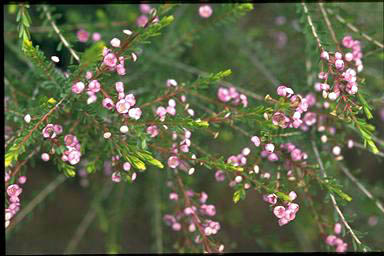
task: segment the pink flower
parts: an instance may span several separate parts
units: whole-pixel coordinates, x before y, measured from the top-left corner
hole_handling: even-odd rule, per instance
[[[157,136],[159,133],[159,131],[156,125],[152,125],[147,128],[147,133],[150,134],[150,135],[152,138]]]
[[[61,134],[63,130],[63,127],[61,125],[55,124],[54,126],[54,130],[57,135]]]
[[[284,218],[290,221],[293,221],[291,220],[295,219],[295,212],[291,210],[289,210],[289,209],[285,211],[285,215]]]
[[[285,218],[280,218],[278,221],[279,226],[281,226],[285,225],[290,221]]]
[[[312,112],[309,112],[305,114],[303,120],[306,125],[311,126],[316,123],[317,120],[316,119],[317,116],[316,113]]]
[[[172,224],[172,229],[175,231],[180,231],[181,229],[181,224],[177,222],[176,222]]]
[[[47,125],[42,131],[43,137],[46,138],[55,138],[56,136],[56,131],[55,133],[54,125],[52,124],[47,124]]]
[[[64,141],[65,145],[70,147],[74,147],[79,143],[77,137],[71,134],[69,134],[64,137]]]
[[[171,156],[168,160],[168,165],[169,167],[174,169],[175,168],[180,164],[180,159],[179,161],[178,157],[174,156]]]
[[[216,170],[215,177],[216,181],[221,182],[225,180],[225,175],[223,171],[219,170],[217,172]]]
[[[168,79],[166,82],[166,86],[169,87],[176,87],[177,85],[177,81],[173,79]]]
[[[345,69],[344,68],[344,61],[340,59],[339,59],[335,61],[335,67],[339,70]]]
[[[328,235],[326,238],[326,243],[331,246],[334,246],[336,241],[337,237],[333,235]]]
[[[140,108],[131,108],[128,113],[131,118],[136,120],[140,119],[142,112]]]
[[[285,215],[285,208],[282,206],[276,206],[273,211],[273,212],[277,218],[283,218]]]
[[[107,66],[111,68],[114,68],[116,65],[118,60],[117,60],[116,56],[112,53],[108,53],[104,58],[103,63]]]
[[[73,165],[77,164],[80,160],[81,155],[80,151],[76,150],[71,150],[69,154],[68,155],[68,160],[71,165]]]
[[[295,203],[289,203],[288,205],[288,209],[292,211],[296,214],[297,213],[299,209],[299,205]]]
[[[272,153],[268,155],[268,160],[272,162],[280,160],[279,159],[279,158],[277,154],[273,153]]]
[[[123,169],[126,171],[129,171],[131,168],[131,164],[129,162],[125,162],[123,165]]]
[[[201,203],[205,203],[208,198],[208,196],[205,192],[201,192],[201,194],[199,200]]]
[[[345,59],[348,63],[349,62],[353,60],[353,54],[349,52],[345,54]]]
[[[9,201],[12,203],[19,203],[20,202],[20,198],[19,200],[18,196],[13,196],[9,198]]]
[[[105,98],[102,102],[103,107],[110,110],[114,108],[114,104],[111,98]]]
[[[99,92],[101,87],[100,83],[96,80],[92,80],[88,85],[88,89],[92,92],[95,93]]]
[[[340,253],[348,251],[347,250],[347,243],[342,243],[344,244],[337,245],[336,250],[336,252],[340,252]]]
[[[328,61],[329,60],[329,56],[328,52],[324,51],[322,51],[320,57],[323,59]]]
[[[129,103],[131,107],[135,105],[136,101],[136,100],[133,94],[129,94],[125,96],[125,100]]]
[[[116,172],[112,173],[112,174],[111,178],[113,182],[118,183],[121,181],[121,176],[119,172]]]
[[[92,34],[92,40],[95,41],[95,42],[100,40],[101,38],[101,34],[97,32],[96,32]]]
[[[225,88],[219,88],[217,95],[219,100],[223,102],[227,102],[231,100],[231,97],[229,93],[229,90]]]
[[[274,151],[275,147],[272,143],[269,143],[265,145],[265,150],[270,153],[272,153]]]
[[[256,147],[260,146],[261,141],[260,140],[258,136],[254,136],[252,137],[251,138],[252,143],[253,142]]]
[[[354,43],[354,41],[351,36],[346,36],[342,39],[342,43],[344,47],[348,48],[352,48],[352,47]]]
[[[173,215],[167,214],[165,215],[164,215],[163,219],[165,223],[169,226],[171,226],[175,221],[176,223],[176,219]]]
[[[25,176],[20,176],[18,179],[18,183],[20,184],[24,184],[27,180],[27,177]]]
[[[86,42],[88,40],[89,34],[88,32],[83,29],[80,29],[77,33],[77,37],[80,42]]]
[[[277,203],[277,196],[274,194],[270,194],[268,195],[263,195],[263,200],[273,205]]]
[[[293,161],[298,161],[302,159],[302,153],[300,149],[294,149],[291,153],[291,157]]]
[[[277,90],[277,94],[280,96],[285,97],[287,95],[286,90],[287,87],[283,85],[282,85],[278,87]]]
[[[342,227],[340,223],[336,223],[334,227],[334,231],[336,234],[340,234],[341,232]]]
[[[213,11],[210,5],[203,5],[199,7],[199,15],[203,18],[208,18],[212,15]]]
[[[169,194],[169,199],[172,200],[177,201],[178,199],[178,194],[173,192]]]
[[[166,109],[167,113],[173,116],[176,114],[176,109],[174,107],[170,106],[169,105]]]
[[[165,117],[165,116],[167,112],[165,108],[161,106],[159,106],[156,110],[156,115],[157,115],[161,118]]]
[[[147,16],[143,15],[141,15],[137,18],[136,23],[138,27],[143,27],[147,24],[148,20]]]
[[[202,204],[200,208],[201,213],[209,216],[214,216],[216,214],[216,210],[214,205],[210,205]]]
[[[119,93],[123,93],[124,91],[124,84],[121,82],[116,82],[115,85],[116,91]]]
[[[128,112],[130,108],[130,104],[124,99],[121,100],[116,103],[116,108],[117,112],[121,113],[122,114],[128,113]]]
[[[146,14],[148,14],[151,10],[151,6],[148,4],[140,4],[139,6],[141,13]]]
[[[18,187],[20,186],[16,184],[14,184],[7,187],[7,193],[9,197],[18,197],[22,192],[22,188]]]
[[[290,120],[290,119],[281,112],[277,112],[273,114],[272,118],[272,122],[273,124],[282,128],[287,128],[289,124]]]
[[[85,87],[84,83],[80,81],[81,82],[78,82],[72,85],[71,89],[73,93],[78,94],[79,94],[83,91]]]

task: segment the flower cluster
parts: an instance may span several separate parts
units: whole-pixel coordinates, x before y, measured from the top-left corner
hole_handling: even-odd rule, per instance
[[[5,228],[9,227],[10,221],[20,209],[20,201],[19,197],[21,194],[23,190],[18,184],[13,184],[8,186],[6,191],[9,198],[8,199],[9,204],[7,208],[5,210]],[[21,185],[25,183],[27,179],[26,176],[20,176],[18,179],[18,183]],[[5,181],[7,182],[10,178],[10,177],[9,173],[5,173]]]
[[[278,223],[281,227],[282,226],[286,224],[295,219],[297,213],[299,209],[299,205],[295,203],[287,202],[289,203],[284,203],[284,206],[280,205],[281,206],[275,206],[273,210],[274,215],[278,218]],[[263,196],[263,200],[271,204],[271,205],[275,205],[277,202],[277,196],[274,194],[268,194],[270,195],[265,195]],[[296,199],[297,198],[297,194],[293,191],[289,192],[289,196],[292,201]]]
[[[103,57],[104,55],[103,63],[108,69],[110,71],[116,71],[118,75],[122,76],[126,74],[126,71],[124,66],[125,60],[124,56],[117,57],[115,53],[110,49],[105,47],[103,50]],[[111,45],[116,48],[120,47],[120,40],[116,38],[115,38],[111,40]]]
[[[64,151],[61,159],[65,162],[67,161],[72,165],[73,165],[77,164],[80,160],[81,155],[80,148],[80,144],[76,136],[75,136],[71,134],[67,134],[64,138],[64,142],[66,146],[67,150]]]
[[[149,19],[147,15],[151,14],[152,10],[153,10],[149,4],[140,4],[139,7],[141,14],[136,20],[136,23],[138,27],[144,27],[148,23]],[[157,15],[153,21],[153,23],[155,23],[159,21],[159,17],[158,19]]]
[[[336,247],[336,252],[342,253],[347,251],[348,244],[344,242],[341,238],[339,238],[335,235],[328,235],[325,240],[326,244]],[[340,234],[341,232],[342,227],[340,223],[336,223],[334,227],[334,230],[335,234]]]
[[[309,94],[304,97],[300,95],[295,95],[292,89],[284,85],[280,85],[277,89],[277,94],[282,97],[283,97],[289,101],[290,110],[290,114],[287,116],[284,112],[280,111],[275,112],[272,116],[272,122],[273,124],[282,128],[300,128],[304,124],[308,126],[313,125],[316,121],[316,114],[312,112],[309,112],[304,115],[302,114],[308,111],[309,107],[313,106],[316,102],[316,98],[313,94]]]
[[[168,114],[172,116],[176,115],[176,102],[174,99],[170,99],[168,102],[168,106],[166,107],[161,106],[157,107],[155,114],[160,118],[160,121],[164,121],[166,117],[167,113]]]
[[[187,190],[186,195],[189,199],[189,201],[195,203],[195,206],[194,204],[187,206],[183,209],[177,211],[175,215],[168,214],[164,215],[163,219],[165,223],[169,226],[175,231],[180,231],[182,228],[182,222],[188,231],[192,233],[196,231],[200,231],[204,232],[203,235],[208,236],[215,235],[220,229],[220,223],[208,218],[216,215],[216,209],[214,205],[210,204],[206,204],[208,196],[205,192],[197,193],[191,190]],[[175,192],[169,193],[169,199],[178,203],[179,199],[179,195]],[[196,243],[200,243],[202,240],[200,234],[197,234],[194,239]]]
[[[134,95],[133,94],[129,94],[125,95],[124,90],[124,86],[122,82],[116,82],[116,90],[118,94],[119,101],[116,103],[115,107],[117,112],[124,115],[124,116],[129,117],[136,120],[140,119],[142,113],[141,109],[137,107],[133,108],[132,107],[136,104],[136,100]],[[104,107],[109,108],[109,104],[105,104]]]
[[[44,129],[43,127],[42,133],[43,137],[49,139],[54,139],[56,136],[61,134],[63,130],[62,126],[57,124],[47,124]]]
[[[289,154],[289,158],[286,158],[284,162],[284,168],[287,169],[288,173],[287,172],[288,177],[293,177],[293,172],[292,170],[295,163],[295,162],[302,161],[306,160],[308,158],[308,154],[305,152],[304,152],[297,147],[292,143],[286,143],[280,145],[280,149],[284,152],[288,154]]]
[[[87,42],[89,37],[89,32],[83,29],[81,29],[77,31],[76,35],[78,40],[83,43]],[[96,32],[95,31],[92,35],[92,40],[96,42],[97,41],[101,40],[101,36],[100,33]]]
[[[220,87],[218,90],[217,95],[218,99],[223,102],[227,102],[231,101],[231,103],[235,105],[239,105],[241,103],[245,108],[246,106],[247,108],[248,102],[247,96],[238,92],[235,87],[226,88],[224,87]]]
[[[123,176],[131,181],[134,181],[137,177],[137,173],[132,170],[131,169],[131,164],[128,162],[120,162],[120,156],[117,155],[112,157],[112,167],[113,167],[118,170],[116,171],[111,174],[111,178],[113,182],[117,183],[121,182],[121,180],[122,176]],[[122,168],[123,172],[121,170]]]
[[[360,42],[357,40],[353,40],[351,36],[345,36],[342,41],[343,46],[348,49],[352,49],[352,52],[348,52],[344,54],[340,52],[336,52],[332,54],[325,51],[322,52],[320,56],[327,64],[329,68],[328,72],[320,72],[318,76],[319,79],[325,81],[322,83],[315,83],[315,91],[322,91],[323,97],[333,101],[337,100],[343,93],[350,95],[356,94],[358,90],[357,77],[357,73],[362,71],[363,67],[361,59],[363,55],[362,54]],[[333,77],[333,87],[327,82],[331,74]]]

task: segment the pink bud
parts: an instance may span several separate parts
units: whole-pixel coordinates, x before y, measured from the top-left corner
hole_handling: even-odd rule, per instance
[[[118,48],[116,47],[120,47],[120,40],[117,38],[113,38],[110,42],[112,46]]]
[[[171,156],[168,160],[168,165],[169,167],[174,169],[175,168],[180,164],[180,163],[179,159],[175,156]]]
[[[92,40],[95,41],[95,42],[100,40],[101,38],[101,34],[97,32],[96,32],[92,34]]]
[[[88,40],[89,34],[88,32],[83,29],[80,29],[77,33],[77,37],[80,42],[86,42]]]
[[[142,112],[140,108],[131,108],[128,113],[130,118],[137,120],[140,119]]]
[[[329,56],[328,52],[324,51],[322,51],[320,57],[323,59],[328,61],[329,60]]]
[[[41,159],[44,161],[48,161],[50,159],[49,154],[45,153],[44,152],[41,156]]]
[[[125,162],[123,165],[123,169],[126,171],[129,171],[131,168],[131,164],[129,162]]]
[[[114,108],[114,104],[111,98],[105,98],[102,102],[103,107],[110,110]]]
[[[83,91],[85,87],[84,83],[80,81],[81,82],[78,82],[72,85],[72,89],[71,87],[73,93],[78,94],[79,94]]]
[[[136,23],[138,27],[143,27],[147,24],[148,20],[147,16],[143,15],[141,15],[137,18]]]
[[[20,184],[24,184],[27,180],[27,177],[25,176],[20,176],[18,179],[18,183]]]
[[[334,231],[336,234],[340,234],[341,232],[342,227],[340,223],[336,223],[334,227]]]
[[[208,18],[212,15],[213,11],[210,5],[203,5],[199,7],[199,15],[203,18]]]
[[[119,172],[114,172],[113,174],[112,172],[112,176],[111,178],[113,182],[118,183],[121,181],[121,176]]]

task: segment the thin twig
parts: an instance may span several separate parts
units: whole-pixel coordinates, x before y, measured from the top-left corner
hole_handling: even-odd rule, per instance
[[[66,176],[64,174],[60,174],[39,193],[36,197],[32,199],[20,213],[16,215],[14,219],[10,224],[7,229],[7,233],[11,231],[14,227],[16,225],[24,219],[29,213],[33,211],[38,204],[39,204],[50,194],[61,184],[66,180]]]
[[[359,182],[351,173],[346,167],[341,165],[341,169],[357,186],[369,199],[373,200],[382,213],[384,213],[384,208],[382,204],[379,200],[374,198],[372,194],[364,187],[364,185]]]
[[[318,36],[315,28],[312,22],[312,19],[310,15],[307,7],[305,3],[304,2],[300,3],[302,4],[304,11],[307,16],[307,20],[309,25],[311,28],[312,33],[315,38],[317,42],[318,48],[321,50],[323,50],[323,47]]]
[[[352,236],[355,241],[360,245],[362,245],[361,241],[359,240],[350,226],[346,220],[342,212],[339,207],[333,194],[330,191],[330,197],[332,201],[333,205],[333,206],[337,212],[345,226],[348,229]],[[327,175],[324,168],[323,163],[320,157],[320,155],[315,142],[316,141],[312,140],[312,144],[313,150],[315,154],[317,160],[320,166],[320,169],[323,176],[325,179],[327,176]],[[366,251],[365,247],[364,250],[365,251]]]
[[[150,54],[149,57],[152,57],[153,60],[159,63],[171,66],[188,72],[193,74],[202,75],[207,75],[210,73],[201,70],[192,66],[188,65],[184,63],[178,62],[174,60],[170,61],[167,60],[165,56],[161,56],[154,53],[155,54]],[[240,92],[246,95],[255,99],[256,100],[263,101],[264,97],[248,90],[234,85],[233,84],[226,81],[221,81],[220,83],[226,86],[235,88]]]
[[[336,37],[336,35],[333,28],[331,23],[325,10],[324,11],[323,3],[318,3],[319,6],[327,27],[330,33],[332,38],[336,45],[338,49],[340,48],[339,43]]]
[[[80,63],[80,59],[78,55],[76,53],[70,46],[68,42],[64,37],[56,25],[50,14],[46,5],[44,5],[43,8],[48,20],[50,21],[51,25],[56,33],[57,33],[60,39],[64,45],[70,52],[71,54],[75,59],[78,63]]]
[[[363,32],[362,32],[353,25],[350,23],[346,22],[344,18],[337,14],[335,14],[333,10],[329,8],[326,9],[326,10],[329,14],[334,15],[337,20],[341,23],[345,25],[354,32],[359,34],[366,39],[381,48],[384,48],[384,45],[371,37]]]
[[[272,75],[272,74],[262,63],[259,59],[255,54],[249,54],[249,52],[242,48],[240,48],[243,53],[247,56],[255,67],[259,70],[260,70],[263,75],[276,87],[281,83]]]
[[[367,147],[363,147],[365,146],[359,143],[355,142],[354,141],[354,146],[358,148],[366,150],[371,153],[377,156],[384,157],[384,153],[380,151],[379,151],[376,153],[374,153],[366,148]]]

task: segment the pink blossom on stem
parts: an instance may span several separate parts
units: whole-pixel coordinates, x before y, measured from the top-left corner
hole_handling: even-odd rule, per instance
[[[81,29],[76,33],[78,34],[76,34],[79,41],[82,42],[86,42],[88,41],[89,33],[83,29]]]

